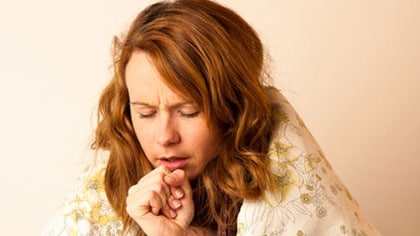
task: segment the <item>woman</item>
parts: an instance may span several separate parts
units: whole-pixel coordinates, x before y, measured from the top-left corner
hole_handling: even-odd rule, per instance
[[[124,38],[115,40],[114,76],[100,97],[98,126],[93,147],[98,152],[98,159],[81,178],[74,192],[69,197],[45,233],[52,235],[123,235],[343,235],[379,235],[363,217],[348,191],[335,175],[316,143],[290,105],[277,90],[267,85],[263,64],[264,55],[262,43],[253,29],[236,13],[214,2],[206,0],[180,0],[153,4],[138,15]]]

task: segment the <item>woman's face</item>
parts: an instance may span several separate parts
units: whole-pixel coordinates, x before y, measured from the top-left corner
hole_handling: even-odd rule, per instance
[[[201,174],[208,162],[217,156],[220,137],[219,132],[216,128],[209,127],[203,114],[193,101],[186,100],[179,96],[164,83],[160,75],[155,68],[151,59],[146,53],[139,51],[134,51],[126,67],[126,79],[129,95],[131,113],[131,117],[136,135],[145,154],[154,167],[161,165],[167,165],[171,171],[178,169],[183,169],[190,180],[195,178]]]

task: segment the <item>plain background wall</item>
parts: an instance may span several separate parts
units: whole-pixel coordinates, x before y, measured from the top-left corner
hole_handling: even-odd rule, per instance
[[[220,0],[220,2],[236,10],[258,30],[272,57],[275,82],[295,106],[318,141],[339,175],[359,202],[368,218],[384,235],[418,235],[417,225],[420,218],[420,103],[420,43],[420,0],[364,0],[342,1],[330,0],[308,1],[248,1]],[[110,48],[112,37],[124,31],[137,12],[152,1],[104,0],[81,1],[25,0],[0,2],[0,108],[0,143],[1,147],[0,184],[1,231],[3,235],[38,235],[64,198],[66,192],[75,180],[90,156],[88,148],[94,126],[96,102],[100,93],[110,76]]]

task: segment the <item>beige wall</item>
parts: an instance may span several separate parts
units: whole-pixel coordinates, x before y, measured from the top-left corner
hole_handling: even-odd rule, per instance
[[[272,56],[275,82],[296,107],[319,142],[338,173],[357,199],[372,223],[385,235],[416,235],[416,224],[420,218],[420,153],[420,95],[416,91],[420,86],[420,4],[418,0],[289,1],[248,1],[219,0],[235,9],[258,29]],[[2,229],[5,235],[37,235],[63,198],[65,193],[80,171],[89,155],[86,150],[92,129],[92,115],[98,95],[109,77],[108,66],[110,62],[109,48],[112,36],[122,31],[133,17],[148,1],[109,0],[75,1],[25,1],[0,2],[0,64],[1,68],[0,105],[2,109],[0,120],[0,143],[2,149],[0,175],[2,189],[0,202]]]

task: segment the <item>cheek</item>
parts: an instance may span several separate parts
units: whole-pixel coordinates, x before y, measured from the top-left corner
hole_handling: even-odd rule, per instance
[[[149,151],[150,151],[148,147],[150,147],[153,139],[152,135],[154,134],[150,128],[141,127],[137,122],[133,122],[133,125],[136,136],[138,141],[147,157],[149,156]]]
[[[197,134],[193,140],[196,142],[194,146],[197,148],[201,149],[196,151],[202,152],[201,153],[201,155],[204,162],[207,162],[214,158],[218,155],[219,151],[219,141],[220,139],[215,132],[210,131],[206,129],[207,130],[202,130],[201,132],[197,132]]]
[[[217,154],[219,145],[218,144],[216,137],[215,138],[213,134],[209,134],[209,135],[205,141],[204,139],[203,146],[204,148],[208,154],[208,156],[215,156]]]
[[[202,174],[204,170],[210,161],[216,158],[219,153],[220,148],[219,147],[219,143],[217,138],[214,134],[208,133],[201,133],[201,135],[196,137],[190,145],[190,146],[194,147],[194,152],[197,158],[194,160],[194,164],[191,168],[189,173],[187,173],[189,179],[193,179]]]
[[[132,122],[132,123],[135,134],[138,140],[138,143],[139,141],[141,145],[141,141],[143,138],[140,131],[139,124],[135,121]]]
[[[150,131],[155,127],[151,127],[154,125],[152,124],[148,124],[142,120],[137,117],[133,119],[132,120],[132,124],[136,135],[139,141],[142,140],[148,140],[150,135],[150,134],[154,134]]]

